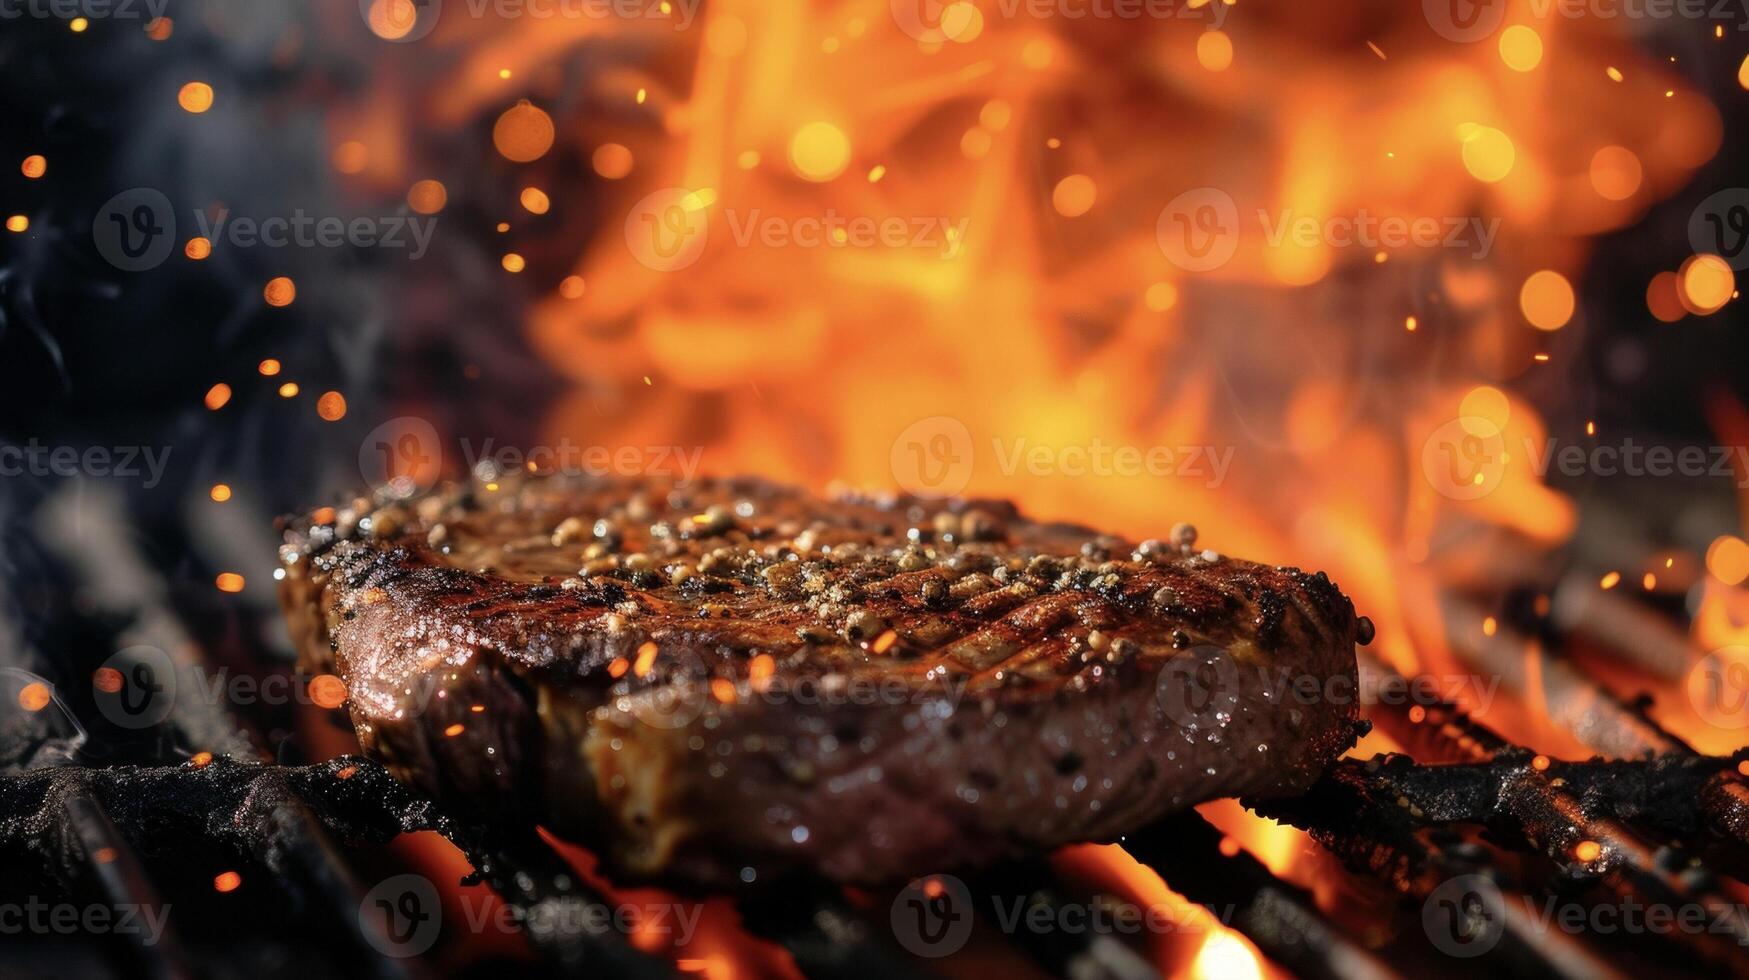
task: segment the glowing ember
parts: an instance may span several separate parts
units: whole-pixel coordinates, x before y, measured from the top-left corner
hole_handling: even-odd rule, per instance
[[[539,188],[533,187],[525,187],[520,194],[520,202],[524,209],[534,214],[546,214],[550,207],[550,201],[547,194]]]
[[[273,358],[267,358],[258,363],[257,369],[260,374],[264,376],[270,377],[278,375],[282,369],[281,361]]]
[[[768,680],[775,674],[775,660],[771,655],[762,653],[755,656],[749,666],[749,677],[756,686]]]
[[[212,763],[214,759],[213,753],[206,751],[196,752],[190,759],[189,763],[192,767],[199,769],[204,768]]]
[[[1476,179],[1489,183],[1495,183],[1504,179],[1513,169],[1516,159],[1516,149],[1512,141],[1503,131],[1486,126],[1473,125],[1466,127],[1464,134],[1460,136],[1462,143],[1462,160],[1465,167]]]
[[[496,122],[493,133],[493,142],[499,153],[507,159],[516,162],[531,162],[545,155],[554,143],[555,129],[551,116],[524,99],[505,111]]]
[[[1735,290],[1734,271],[1720,256],[1708,254],[1694,255],[1684,263],[1679,273],[1679,295],[1684,307],[1690,312],[1700,315],[1710,314],[1720,309],[1731,299]]]
[[[193,81],[185,84],[178,93],[178,103],[185,111],[195,114],[205,113],[212,107],[214,100],[214,92],[211,86],[205,82]]]
[[[309,686],[309,694],[313,703],[319,707],[327,709],[336,709],[343,706],[347,697],[347,689],[342,679],[332,674],[321,674],[311,679]]]
[[[344,418],[347,411],[347,403],[345,398],[340,392],[330,390],[319,396],[316,403],[316,408],[318,416],[325,421],[335,422]]]
[[[6,220],[6,228],[10,231],[16,233],[21,233],[27,230],[30,224],[28,216],[17,214],[8,217]]]
[[[433,179],[424,179],[415,182],[409,189],[407,196],[408,206],[420,214],[431,215],[442,211],[447,202],[447,190],[441,182]]]
[[[1541,270],[1527,278],[1520,291],[1520,308],[1527,321],[1539,329],[1550,331],[1559,329],[1571,319],[1575,305],[1574,292],[1568,280],[1559,273],[1551,270]]]
[[[640,678],[646,677],[651,671],[658,654],[658,645],[653,641],[645,641],[638,649],[633,669],[634,675]]]
[[[1646,299],[1648,310],[1657,319],[1666,323],[1672,323],[1680,320],[1687,314],[1680,293],[1678,278],[1674,272],[1664,271],[1655,275],[1648,285]]]
[[[300,391],[300,386],[295,382],[288,381],[280,385],[278,389],[278,394],[283,398],[292,398],[298,395]]]
[[[811,122],[799,128],[791,139],[789,149],[790,160],[797,174],[809,180],[818,182],[829,181],[841,174],[848,165],[851,151],[850,142],[842,130],[829,122]]]
[[[37,179],[43,177],[47,170],[47,162],[45,157],[39,154],[34,154],[24,158],[21,167],[21,171],[24,176],[31,179]]]
[[[1210,71],[1224,71],[1232,64],[1234,51],[1232,42],[1226,34],[1218,30],[1210,30],[1202,33],[1198,38],[1196,44],[1196,56],[1200,65]]]
[[[1247,941],[1235,933],[1223,929],[1211,934],[1197,953],[1191,975],[1199,980],[1263,980],[1258,955]]]
[[[216,587],[222,592],[231,593],[241,592],[245,586],[245,580],[242,575],[232,572],[219,573],[215,580]]]
[[[1598,149],[1590,161],[1589,174],[1592,186],[1600,196],[1613,201],[1621,201],[1632,197],[1640,188],[1643,178],[1643,168],[1637,155],[1625,147],[1611,145]]]
[[[217,502],[225,502],[230,500],[232,496],[232,490],[230,486],[224,483],[220,483],[212,486],[209,493],[211,499]]]
[[[52,700],[52,694],[48,686],[40,682],[31,682],[22,688],[17,697],[18,703],[23,710],[34,713],[43,710]]]
[[[296,286],[292,279],[282,276],[271,279],[265,286],[263,292],[264,299],[270,306],[277,307],[289,306],[296,298]]]
[[[215,876],[213,883],[215,890],[221,893],[229,893],[234,891],[242,885],[242,878],[240,874],[234,871],[227,871]]]
[[[1708,548],[1705,559],[1706,567],[1712,575],[1727,585],[1739,585],[1749,578],[1749,542],[1735,535],[1724,535],[1715,539]]]
[[[372,0],[366,15],[366,24],[374,34],[386,40],[399,40],[408,36],[417,24],[419,4],[417,0]]]
[[[592,166],[596,173],[606,179],[613,180],[622,179],[631,173],[634,165],[633,155],[627,147],[617,143],[607,143],[598,147],[592,155]]]
[[[119,671],[114,668],[102,667],[93,672],[93,688],[97,691],[108,694],[115,694],[120,692],[124,685],[124,679]]]
[[[367,147],[360,141],[350,140],[341,143],[333,150],[332,161],[336,170],[345,174],[358,174],[365,170],[369,162],[369,153]]]
[[[187,258],[196,261],[204,260],[211,255],[212,247],[211,241],[203,237],[195,237],[188,240],[184,248],[184,253]]]
[[[1500,33],[1499,52],[1504,63],[1514,71],[1527,72],[1534,70],[1541,62],[1543,57],[1543,41],[1535,30],[1525,25],[1512,25]]]
[[[1097,187],[1090,177],[1080,174],[1072,174],[1061,179],[1055,186],[1052,193],[1052,205],[1057,212],[1065,217],[1079,217],[1091,210],[1097,198]]]

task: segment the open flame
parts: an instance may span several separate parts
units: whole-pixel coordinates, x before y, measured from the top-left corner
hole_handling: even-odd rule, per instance
[[[1329,570],[1378,626],[1377,654],[1401,672],[1464,672],[1449,637],[1499,628],[1492,618],[1454,623],[1442,596],[1566,544],[1578,523],[1574,501],[1547,485],[1527,451],[1552,433],[1523,392],[1549,392],[1588,325],[1573,288],[1597,236],[1629,225],[1685,183],[1720,147],[1721,119],[1674,65],[1631,43],[1624,20],[1541,18],[1520,6],[1482,43],[1454,43],[1413,4],[1344,12],[1316,4],[1189,2],[1171,18],[1136,20],[1037,15],[1034,5],[720,0],[704,9],[666,2],[639,18],[444,19],[430,29],[410,0],[373,0],[367,22],[388,40],[431,29],[419,46],[390,47],[373,98],[335,121],[335,142],[364,139],[373,149],[356,180],[410,190],[412,207],[430,214],[463,190],[416,155],[417,127],[487,130],[497,152],[503,275],[536,292],[524,325],[529,343],[572,387],[544,420],[547,435],[615,446],[698,445],[711,471],[751,471],[814,485],[832,481],[1019,497],[1030,510],[1148,536],[1186,519],[1223,551]],[[1708,558],[1693,642],[1704,649],[1749,642],[1749,546],[1734,538]],[[1734,274],[1716,256],[1696,256],[1679,269],[1645,270],[1647,311],[1663,321],[1711,314],[1735,296]],[[1576,747],[1539,720],[1538,651],[1524,644],[1526,691],[1481,719],[1546,752]],[[1222,805],[1209,816],[1279,873],[1292,876],[1300,834]],[[1258,974],[1250,944],[1218,928],[1193,956],[1200,975]],[[1086,848],[1077,860],[1100,863],[1142,895],[1162,886],[1117,854]],[[1167,450],[1177,462],[1172,474],[1116,466],[1117,450]],[[1385,227],[1437,227],[1440,240],[1383,241]],[[1110,471],[1065,473],[1101,447]]]

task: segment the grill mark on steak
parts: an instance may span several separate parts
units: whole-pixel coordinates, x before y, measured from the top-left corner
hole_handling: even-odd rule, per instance
[[[1073,841],[1111,839],[1167,812],[1216,796],[1297,794],[1354,739],[1354,703],[1280,702],[1282,676],[1355,679],[1353,606],[1325,576],[1192,551],[1193,534],[1135,545],[1074,525],[1029,523],[1008,503],[844,494],[828,500],[754,479],[710,479],[685,488],[647,480],[513,476],[493,485],[449,488],[408,502],[359,501],[287,524],[281,599],[307,668],[339,674],[361,745],[399,775],[466,813],[533,820],[596,848],[621,873],[722,883],[799,866],[846,881],[873,882],[993,860]]]

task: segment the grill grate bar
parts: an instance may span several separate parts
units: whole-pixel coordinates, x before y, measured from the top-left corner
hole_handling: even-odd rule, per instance
[[[174,696],[179,692],[200,691],[204,682],[195,658],[201,646],[184,626],[169,600],[170,588],[134,548],[122,499],[111,491],[53,498],[44,508],[45,537],[77,576],[80,592],[104,608],[128,615],[129,623],[118,638],[118,647],[149,646],[165,653],[176,672],[170,710],[161,724],[178,744],[223,757],[254,759],[257,751],[243,727],[218,704],[201,697]],[[408,976],[404,963],[377,954],[365,938],[357,907],[362,891],[300,800],[278,772],[263,770],[250,799],[256,807],[260,833],[235,841],[239,851],[270,867],[283,868],[302,886],[300,895],[321,911],[322,920],[362,963],[371,963],[370,975],[391,980]]]
[[[64,800],[65,826],[84,859],[84,870],[113,909],[127,906],[161,910],[165,907],[132,849],[122,838],[100,804],[87,793],[73,793]],[[136,940],[128,944],[127,954],[138,974],[158,980],[184,980],[195,975],[168,921],[154,944]]]

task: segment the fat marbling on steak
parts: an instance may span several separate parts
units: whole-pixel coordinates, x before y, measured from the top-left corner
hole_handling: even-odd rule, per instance
[[[361,745],[404,779],[464,813],[537,820],[559,835],[596,847],[620,874],[721,883],[800,868],[848,882],[875,882],[990,861],[1070,842],[1112,839],[1164,814],[1214,797],[1297,794],[1355,737],[1354,699],[1290,699],[1281,678],[1355,684],[1354,643],[1371,629],[1326,576],[1247,562],[1193,548],[1194,532],[1178,526],[1170,542],[1130,543],[1080,527],[1027,521],[1010,504],[843,493],[826,499],[757,479],[704,479],[686,487],[652,480],[513,475],[500,483],[450,486],[407,502],[356,501],[288,524],[281,598],[307,669],[339,674]]]

